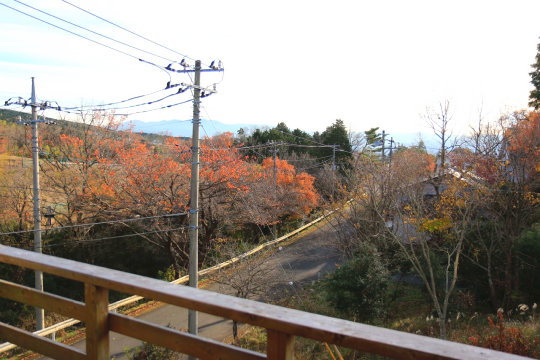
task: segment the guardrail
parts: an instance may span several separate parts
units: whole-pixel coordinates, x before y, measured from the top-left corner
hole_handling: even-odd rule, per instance
[[[203,276],[224,268],[233,264],[262,250],[273,245],[280,243],[318,223],[327,217],[333,214],[336,210],[332,210],[297,229],[278,238],[264,243],[240,255],[208,268],[199,271],[199,276]],[[35,335],[40,336],[54,335],[57,332],[80,323],[81,321],[77,319],[71,318],[32,333]],[[109,311],[113,311],[123,306],[131,305],[132,304],[145,298],[144,297],[135,295],[122,299],[108,305]],[[18,346],[8,342],[0,344],[0,354],[13,349]],[[189,276],[186,275],[172,281],[169,283],[176,284],[183,284],[189,282]]]
[[[1,280],[0,297],[39,307],[79,319],[86,324],[86,352],[81,351],[22,330],[4,323],[0,323],[0,337],[21,346],[56,359],[93,360],[109,360],[109,330],[203,359],[275,359],[294,359],[294,337],[298,336],[397,359],[466,359],[516,360],[525,358],[518,356],[462,344],[356,323],[234,297],[199,289],[171,284],[163,281],[28,251],[0,245],[0,262],[41,271],[84,283],[85,289],[85,302],[83,303]],[[114,313],[108,310],[108,290],[135,294],[178,306],[265,328],[267,332],[267,354],[259,353]]]

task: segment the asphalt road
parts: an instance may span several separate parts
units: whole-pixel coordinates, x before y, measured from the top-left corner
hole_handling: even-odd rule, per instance
[[[325,220],[315,226],[317,228],[300,237],[290,245],[279,247],[273,255],[265,259],[265,265],[271,269],[267,277],[278,280],[266,289],[266,294],[259,296],[257,300],[274,299],[293,294],[300,287],[317,279],[334,270],[336,266],[340,261],[340,255],[333,244],[334,229]],[[165,326],[169,326],[179,329],[187,329],[187,309],[166,305],[137,316],[141,320]],[[232,336],[232,321],[204,313],[199,313],[199,335],[221,341],[228,337]],[[128,358],[126,354],[129,350],[141,345],[141,341],[111,331],[110,336],[110,357],[119,360]],[[231,295],[234,291],[230,286],[213,282],[206,289],[210,297],[214,291]],[[85,340],[72,345],[79,349],[85,350]]]

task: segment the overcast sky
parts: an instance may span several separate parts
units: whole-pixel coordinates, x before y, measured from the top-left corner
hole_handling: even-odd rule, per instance
[[[205,87],[217,82],[217,93],[204,99],[203,117],[227,123],[249,123],[275,125],[282,120],[292,128],[322,131],[338,117],[353,130],[361,132],[377,125],[391,133],[424,131],[426,106],[436,107],[439,101],[450,100],[454,127],[461,132],[468,123],[476,121],[480,107],[487,120],[494,120],[503,112],[526,107],[531,86],[529,76],[540,35],[540,0],[452,0],[312,1],[287,0],[260,1],[234,0],[176,1],[70,0],[75,4],[187,56],[188,63],[200,58],[205,65],[220,58],[225,69],[224,73],[202,73],[202,82]],[[164,67],[172,60],[180,61],[183,56],[142,40],[58,0],[21,0],[26,4],[163,57],[159,58],[109,41],[33,10],[13,0],[2,0],[3,3],[134,55],[135,58],[118,53],[1,6],[0,95],[2,102],[13,96],[30,97],[30,77],[35,75],[38,99],[57,101],[63,107],[112,102],[162,89],[170,78],[167,72],[136,60],[143,58]],[[176,108],[129,116],[133,120],[191,119],[190,102]],[[169,98],[171,103],[190,99],[187,93]],[[186,75],[173,74],[173,82],[190,82]],[[163,102],[145,108],[155,108],[169,102]],[[162,92],[147,101],[169,93]],[[54,118],[54,110],[45,114]]]

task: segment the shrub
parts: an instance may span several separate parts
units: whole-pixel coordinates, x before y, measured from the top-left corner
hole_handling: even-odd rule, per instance
[[[530,340],[524,336],[519,328],[515,327],[506,327],[503,313],[502,311],[497,313],[497,319],[494,321],[492,317],[488,317],[489,328],[493,330],[486,335],[473,336],[469,337],[469,342],[474,345],[504,352],[520,355],[534,357],[536,358],[539,355],[535,348],[538,343],[538,339],[534,340]]]
[[[131,360],[178,360],[180,355],[172,350],[148,343],[144,342],[142,347],[131,350],[128,354],[128,358]]]
[[[382,317],[385,311],[385,296],[389,281],[389,272],[382,262],[378,253],[371,246],[363,245],[356,254],[354,258],[340,267],[332,274],[322,281],[322,288],[326,301],[338,311],[344,314],[348,314],[352,315],[354,320],[361,321],[365,321]]]
[[[520,300],[530,302],[534,301],[540,297],[540,276],[537,272],[540,267],[540,223],[536,223],[521,235],[518,244],[518,255],[520,258],[520,289],[524,294],[528,295],[526,298]]]

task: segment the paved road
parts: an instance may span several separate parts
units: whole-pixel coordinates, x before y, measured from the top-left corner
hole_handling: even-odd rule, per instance
[[[292,293],[304,283],[313,281],[327,273],[333,271],[340,260],[339,252],[335,248],[333,238],[334,229],[324,221],[316,225],[317,229],[302,236],[292,244],[284,246],[273,255],[267,259],[266,263],[272,268],[272,277],[280,280],[269,289],[266,298],[274,298],[278,296],[283,296],[283,291]],[[139,319],[164,326],[171,326],[178,329],[187,329],[187,309],[166,305],[138,316]],[[200,335],[217,340],[222,340],[232,335],[232,321],[207,314],[199,313]],[[141,345],[141,341],[116,333],[110,333],[110,346],[111,356],[118,360],[127,359],[126,351],[137,346]],[[206,288],[209,297],[215,292],[232,294],[229,286],[213,283]],[[84,339],[72,346],[82,349],[86,348]]]

